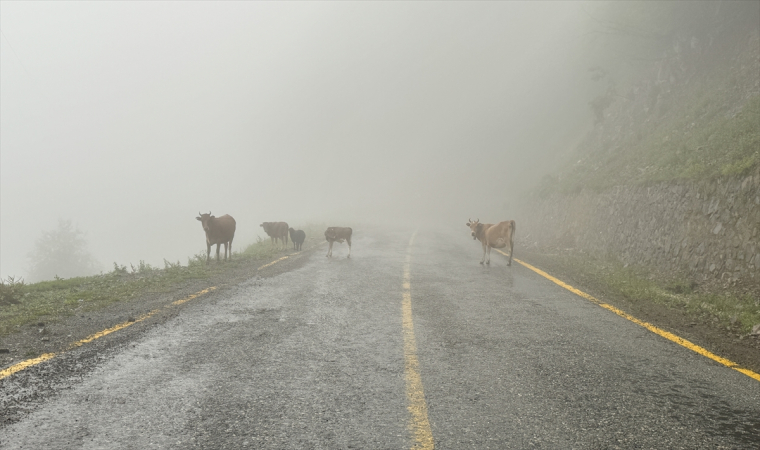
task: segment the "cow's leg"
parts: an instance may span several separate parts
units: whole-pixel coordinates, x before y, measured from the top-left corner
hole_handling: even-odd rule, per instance
[[[351,250],[351,239],[349,236],[347,239],[347,243],[349,247],[349,250],[347,258],[350,258]]]
[[[224,242],[224,261],[227,261],[228,257],[228,242]]]
[[[219,262],[220,256],[220,245],[218,242],[216,245],[216,258],[217,262]]]
[[[510,252],[508,262],[508,266],[511,266],[512,259],[513,253],[514,244],[512,239],[510,239]]]
[[[231,261],[232,249],[232,241],[234,240],[230,239],[229,244],[229,257]]]
[[[490,262],[491,246],[487,246],[487,257],[486,264],[489,265],[490,265]]]
[[[486,246],[485,242],[482,243],[483,251],[483,256],[480,262],[481,265],[484,264],[486,253]]]
[[[207,242],[207,258],[206,263],[208,264],[209,262],[211,246],[211,244]]]
[[[328,241],[329,245],[328,249],[328,253],[327,253],[326,257],[330,257],[331,256],[333,243],[332,241]]]

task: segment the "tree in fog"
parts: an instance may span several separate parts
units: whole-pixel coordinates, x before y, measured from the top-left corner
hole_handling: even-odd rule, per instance
[[[43,232],[40,238],[36,241],[34,249],[28,255],[30,266],[30,280],[34,281],[47,280],[57,277],[67,278],[92,274],[98,271],[99,265],[87,248],[87,242],[82,231],[75,227],[70,220],[59,220],[58,227],[54,230]]]

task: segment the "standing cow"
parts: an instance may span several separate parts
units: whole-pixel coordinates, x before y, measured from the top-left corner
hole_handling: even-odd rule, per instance
[[[481,241],[483,249],[483,257],[480,264],[490,264],[490,256],[491,248],[503,248],[508,245],[510,249],[508,266],[511,266],[513,250],[513,239],[516,228],[516,224],[514,220],[504,221],[495,225],[491,224],[484,224],[479,222],[479,219],[473,222],[468,218],[467,226],[471,229],[473,240],[477,239]]]
[[[294,250],[300,251],[302,249],[302,245],[305,239],[305,232],[302,230],[295,230],[292,226],[289,230],[290,238],[294,246]]]
[[[278,239],[282,241],[282,246],[286,248],[288,241],[288,224],[285,222],[264,222],[260,225],[271,239],[272,245],[274,245],[275,241]]]
[[[199,211],[199,216],[195,218],[201,223],[206,236],[207,252],[207,259],[206,263],[208,264],[210,254],[211,246],[216,244],[216,258],[218,262],[220,258],[220,244],[224,244],[225,252],[224,259],[227,260],[228,256],[228,249],[230,260],[231,258],[232,249],[231,247],[236,227],[236,223],[233,217],[226,215],[217,218],[210,213],[202,215]]]
[[[331,258],[334,241],[341,243],[345,240],[348,244],[349,248],[348,256],[346,257],[350,258],[351,246],[352,228],[348,227],[329,227],[325,232],[326,239],[329,243],[329,247],[328,252],[326,256]]]

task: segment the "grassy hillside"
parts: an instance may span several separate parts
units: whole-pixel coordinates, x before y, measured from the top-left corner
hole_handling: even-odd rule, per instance
[[[596,105],[597,123],[568,158],[562,168],[544,178],[538,190],[542,194],[577,192],[584,188],[601,191],[616,185],[637,185],[661,182],[713,179],[719,177],[753,173],[760,165],[760,35],[757,27],[735,33],[731,39],[709,48],[684,44],[685,49],[669,53],[652,63],[650,68],[640,80],[625,87],[616,86],[610,79],[607,92],[590,102],[592,110]]]

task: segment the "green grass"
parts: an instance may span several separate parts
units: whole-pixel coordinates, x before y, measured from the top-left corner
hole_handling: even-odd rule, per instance
[[[710,74],[695,73],[689,81],[668,87],[668,93],[659,106],[651,111],[645,109],[645,103],[635,97],[625,100],[618,99],[614,109],[602,125],[589,132],[566,163],[555,173],[544,178],[536,192],[541,196],[556,193],[576,193],[583,189],[602,191],[617,185],[647,185],[664,182],[705,181],[728,176],[741,176],[753,173],[760,167],[760,97],[756,90],[757,75],[754,63],[756,53],[751,53],[746,63],[718,67]]]
[[[744,103],[739,113],[732,117],[724,117],[711,111],[704,113],[701,120],[694,117],[698,112],[683,111],[678,118],[651,125],[639,141],[637,135],[624,138],[615,152],[591,151],[582,161],[563,173],[546,179],[540,189],[544,191],[571,193],[584,188],[601,191],[616,185],[643,185],[673,181],[703,181],[725,176],[738,176],[750,174],[760,165],[760,95],[755,95]]]
[[[112,272],[94,276],[52,280],[29,284],[19,284],[17,280],[5,280],[0,288],[8,292],[13,288],[13,301],[0,305],[0,337],[8,336],[23,326],[39,322],[54,322],[73,314],[103,309],[116,302],[131,301],[145,294],[172,292],[191,280],[210,280],[228,271],[249,267],[255,270],[258,265],[279,255],[292,253],[292,247],[281,251],[278,246],[271,246],[269,239],[260,240],[234,255],[228,262],[218,264],[213,259],[207,266],[205,250],[187,259],[187,265],[164,260],[164,268],[154,267],[142,261],[136,266],[120,266],[115,263]],[[307,238],[303,248],[307,250],[322,242],[320,238],[323,227],[311,226],[306,228]]]

